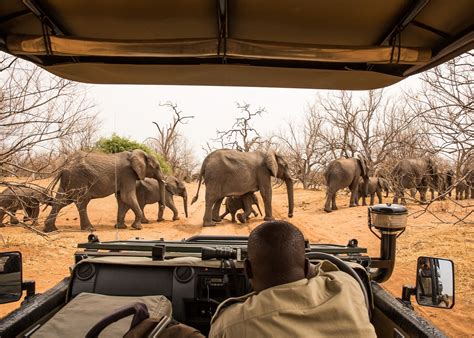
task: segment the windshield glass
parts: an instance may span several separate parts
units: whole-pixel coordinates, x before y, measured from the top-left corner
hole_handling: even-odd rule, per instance
[[[409,211],[406,232],[399,238],[396,265],[392,278],[383,286],[397,296],[402,285],[415,280],[416,256],[434,254],[454,260],[462,274],[458,276],[456,308],[438,318],[435,310],[423,309],[423,314],[448,333],[455,335],[468,334],[460,323],[468,319],[474,294],[470,285],[473,275],[468,266],[474,259],[474,245],[467,238],[473,238],[474,158],[473,53],[467,53],[438,67],[411,77],[387,88],[367,91],[348,91],[280,88],[143,85],[102,85],[84,84],[58,78],[25,61],[1,53],[0,176],[2,191],[0,247],[4,250],[19,250],[23,253],[25,278],[35,279],[39,293],[45,291],[67,275],[77,243],[85,242],[90,231],[102,241],[141,239],[179,240],[196,235],[246,235],[259,224],[271,218],[288,220],[300,228],[310,242],[345,245],[353,238],[373,256],[379,255],[379,243],[367,227],[367,206],[380,203],[406,203]],[[14,304],[1,307],[0,315],[18,306]]]

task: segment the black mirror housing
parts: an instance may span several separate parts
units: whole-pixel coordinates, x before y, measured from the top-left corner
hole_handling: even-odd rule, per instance
[[[439,258],[422,256],[418,258],[417,264],[416,287],[416,300],[419,305],[440,308],[449,309],[453,307],[455,303],[454,263],[451,260]]]
[[[20,252],[16,251],[12,252],[6,252],[0,253],[0,304],[8,303],[13,302],[20,300],[22,293],[23,288],[22,267],[22,257]]]

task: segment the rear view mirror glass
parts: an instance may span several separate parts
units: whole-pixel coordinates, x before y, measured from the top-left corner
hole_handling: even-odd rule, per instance
[[[12,302],[17,301],[21,298],[22,294],[22,260],[20,252],[7,252],[5,253],[0,253],[0,304]]]
[[[454,265],[451,260],[429,257],[419,257],[417,264],[416,295],[417,303],[421,305],[448,309],[454,307]]]

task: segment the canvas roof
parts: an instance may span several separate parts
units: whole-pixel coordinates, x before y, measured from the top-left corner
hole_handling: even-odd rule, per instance
[[[387,86],[474,48],[474,4],[472,0],[447,1],[443,0],[359,0],[303,1],[221,0],[175,0],[171,1],[123,0],[80,1],[75,0],[2,0],[0,4],[0,49],[28,60],[61,77],[83,82],[194,85],[210,85],[350,89],[369,89]]]

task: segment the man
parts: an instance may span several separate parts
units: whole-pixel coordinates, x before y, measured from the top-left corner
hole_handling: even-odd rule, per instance
[[[305,247],[303,233],[292,224],[282,221],[272,221],[261,224],[251,232],[248,242],[248,259],[245,263],[246,273],[254,290],[251,294],[238,298],[228,299],[219,306],[211,322],[210,337],[322,337],[326,336],[339,337],[376,337],[374,329],[369,320],[363,294],[358,283],[349,275],[338,270],[333,264],[326,262],[314,267],[305,258]]]

